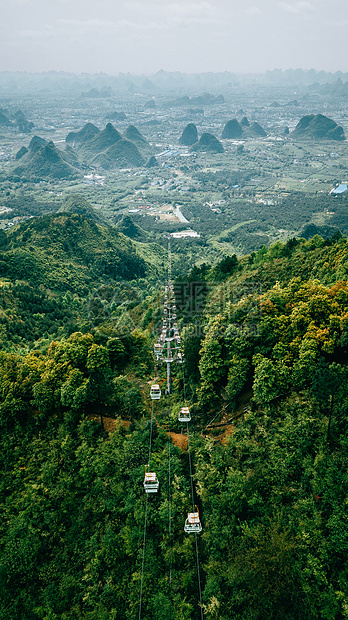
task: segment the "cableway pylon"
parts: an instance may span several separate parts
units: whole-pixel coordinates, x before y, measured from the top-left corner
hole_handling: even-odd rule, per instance
[[[165,290],[163,314],[164,314],[162,325],[161,333],[154,346],[154,351],[155,361],[161,363],[165,363],[167,367],[167,394],[171,394],[171,364],[175,362],[178,363],[183,363],[183,355],[181,349],[181,339],[176,320],[176,308],[174,288],[172,281],[172,272],[171,259],[170,240],[168,240],[168,279]]]

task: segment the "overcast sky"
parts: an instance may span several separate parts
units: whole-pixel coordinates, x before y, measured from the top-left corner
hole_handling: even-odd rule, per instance
[[[348,0],[210,0],[130,0],[126,2],[120,0],[0,0],[0,71],[47,71],[51,70],[94,73],[102,71],[112,75],[121,72],[152,74],[161,69],[191,73],[211,71],[230,71],[238,73],[262,72],[274,68],[313,68],[331,71],[348,71]]]

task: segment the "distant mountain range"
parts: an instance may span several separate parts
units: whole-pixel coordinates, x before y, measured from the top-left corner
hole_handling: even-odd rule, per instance
[[[285,70],[275,69],[264,73],[237,75],[228,71],[217,73],[209,72],[193,74],[186,74],[178,71],[168,72],[161,70],[154,74],[146,76],[121,73],[116,76],[108,75],[104,73],[94,74],[77,74],[52,71],[40,73],[14,72],[0,72],[0,93],[7,94],[12,92],[45,95],[62,93],[80,96],[83,94],[93,98],[109,96],[110,89],[115,94],[120,93],[139,93],[148,94],[152,92],[167,92],[169,97],[176,90],[186,91],[185,95],[190,90],[193,94],[192,98],[203,96],[195,93],[203,93],[209,90],[213,92],[223,87],[231,87],[242,84],[263,84],[300,85],[309,86],[313,84],[332,84],[340,80],[344,82],[348,81],[348,73],[338,72],[333,73],[314,70],[291,69]]]
[[[77,148],[80,156],[88,165],[99,166],[105,169],[125,167],[135,167],[144,165],[146,161],[152,154],[152,149],[147,141],[133,124],[128,127],[123,136],[110,122],[106,125],[105,129],[101,131],[91,123],[87,123],[79,132],[70,132],[66,138],[66,143]]]
[[[23,145],[15,155],[15,166],[12,172],[14,178],[18,177],[32,181],[38,181],[44,179],[72,179],[78,177],[89,166],[102,168],[105,170],[157,165],[153,148],[146,139],[134,125],[129,125],[122,134],[109,122],[102,131],[92,123],[86,123],[80,130],[71,132],[66,137],[66,146],[64,150],[58,148],[52,143],[39,136],[34,136],[27,147]],[[331,119],[321,114],[310,114],[302,117],[289,137],[301,140],[330,140],[341,141],[345,139],[343,128]],[[195,123],[189,123],[183,130],[179,143],[197,152],[224,153],[224,146],[213,134],[206,132],[199,138]],[[265,130],[257,121],[250,122],[245,115],[240,122],[235,118],[227,121],[222,130],[222,139],[236,139],[259,138],[268,136]],[[3,117],[3,124],[7,124],[5,112],[0,110],[0,122]]]
[[[127,128],[123,135],[109,122],[103,131],[91,123],[87,123],[78,131],[69,133],[66,138],[66,146],[65,150],[58,149],[53,142],[48,142],[40,136],[34,136],[30,142],[28,147],[22,146],[16,154],[15,159],[16,164],[12,173],[15,177],[19,176],[26,179],[36,181],[44,179],[71,179],[79,175],[86,166],[96,166],[106,169],[135,167],[144,165],[153,156],[153,151],[149,143],[135,127],[131,125]]]

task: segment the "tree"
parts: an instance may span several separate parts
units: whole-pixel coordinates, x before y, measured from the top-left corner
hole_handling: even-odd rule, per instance
[[[317,367],[312,386],[312,391],[315,397],[324,408],[329,407],[329,415],[326,440],[329,444],[330,439],[331,423],[334,410],[334,405],[345,390],[345,386],[347,378],[347,370],[339,364],[335,363],[329,364],[322,358],[321,358]]]
[[[243,388],[247,380],[250,369],[250,362],[246,359],[240,358],[236,355],[232,355],[234,356],[229,360],[228,365],[229,369],[228,374],[228,380],[226,389],[229,397],[233,404],[235,405],[236,399]]]
[[[235,254],[231,256],[228,256],[221,261],[216,265],[212,271],[212,274],[216,279],[221,280],[225,279],[233,274],[236,269],[238,265],[238,260]]]
[[[127,359],[127,355],[125,347],[121,340],[118,338],[110,338],[107,342],[107,348],[108,350],[111,369],[114,370],[120,371],[123,367]]]
[[[199,367],[201,379],[198,391],[199,405],[208,411],[219,402],[221,388],[223,384],[223,380],[226,376],[227,368],[224,358],[224,354],[222,342],[223,327],[222,322],[222,317],[220,316],[212,320],[208,328],[207,333],[200,352],[201,357],[199,363]]]
[[[39,379],[43,364],[41,357],[31,354],[23,358],[14,354],[5,352],[0,352],[0,423],[6,427],[11,427],[17,422],[24,423],[30,414],[33,414],[33,391],[35,384]]]
[[[92,405],[95,401],[97,403],[102,426],[103,426],[102,405],[106,406],[108,398],[112,393],[111,370],[110,372],[109,356],[107,348],[102,345],[93,344],[88,351],[87,362],[87,368],[89,376],[89,380],[87,388],[90,402]]]
[[[255,366],[255,370],[253,388],[255,401],[261,403],[266,403],[271,401],[275,398],[285,393],[289,386],[289,371],[286,365],[281,361],[274,361],[265,357],[260,354],[256,354],[253,358],[253,362]]]

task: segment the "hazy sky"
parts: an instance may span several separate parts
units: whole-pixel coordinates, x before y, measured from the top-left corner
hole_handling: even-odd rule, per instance
[[[176,70],[189,73],[210,71],[259,72],[275,68],[310,68],[348,71],[348,0],[210,0],[146,0],[140,1],[100,0],[0,0],[0,70],[40,71],[59,70],[94,73],[101,71],[111,74],[125,72],[150,74],[162,69],[170,71]]]

